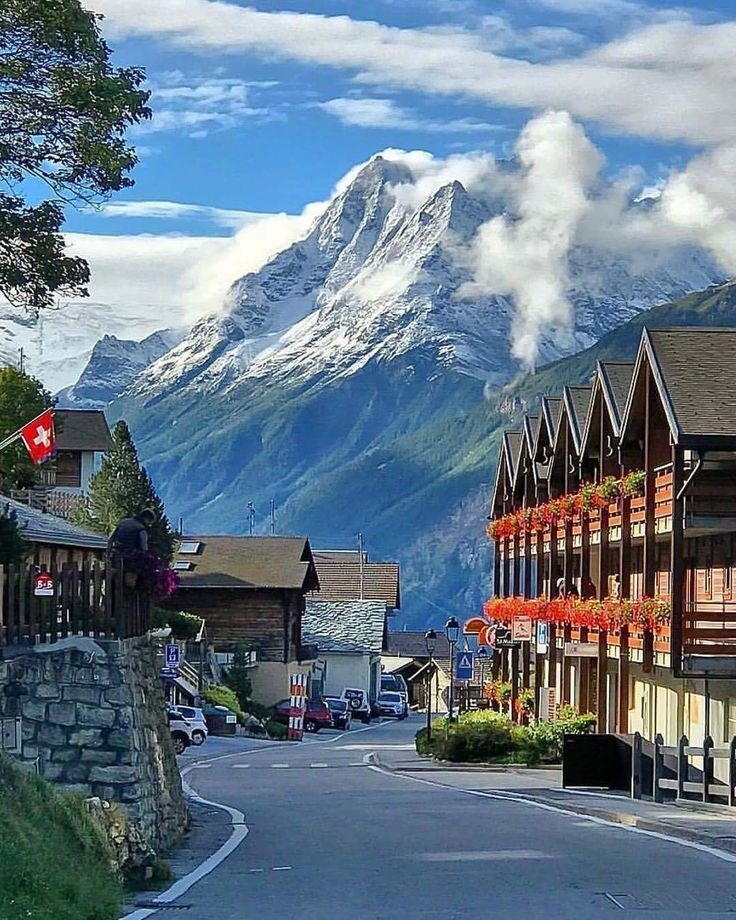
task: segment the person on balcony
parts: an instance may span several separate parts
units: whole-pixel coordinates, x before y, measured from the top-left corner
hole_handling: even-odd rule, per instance
[[[109,547],[111,555],[125,558],[140,552],[148,553],[149,543],[149,530],[156,520],[155,512],[148,507],[136,515],[124,518],[119,521],[109,540]]]

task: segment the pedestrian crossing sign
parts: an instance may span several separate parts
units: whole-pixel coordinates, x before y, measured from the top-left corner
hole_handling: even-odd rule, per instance
[[[456,678],[459,680],[471,680],[473,675],[474,653],[470,651],[458,651],[456,654]]]

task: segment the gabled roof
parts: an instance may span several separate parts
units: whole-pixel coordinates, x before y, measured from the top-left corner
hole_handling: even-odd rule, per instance
[[[357,653],[371,653],[378,654],[386,647],[387,627],[387,605],[379,601],[323,601],[308,599],[302,621],[302,637],[304,642],[317,643],[320,652]]]
[[[592,386],[565,386],[563,392],[564,406],[573,439],[575,450],[579,456],[582,442],[582,437],[593,390]]]
[[[515,480],[518,464],[521,446],[521,432],[514,430],[504,430],[503,434],[507,466],[511,483]]]
[[[84,410],[54,409],[56,433],[56,448],[61,451],[105,452],[111,449],[113,444],[111,435],[103,410]]]
[[[358,552],[342,554],[330,550],[315,552],[314,558],[319,584],[312,594],[315,600],[360,601],[358,600],[380,601],[393,610],[401,606],[400,587],[400,565],[395,562],[384,562],[378,563],[364,561],[361,569]]]
[[[182,588],[207,588],[211,587],[292,589],[306,592],[316,589],[319,585],[309,542],[306,537],[262,536],[216,536],[203,535],[182,537],[179,552],[173,562],[192,564],[191,571],[178,570]],[[186,544],[193,544],[198,550],[193,553],[181,553]]]
[[[40,511],[0,495],[0,511],[4,511],[6,507],[15,512],[22,530],[22,536],[28,542],[84,549],[105,550],[107,546],[107,537],[73,524],[66,520]]]
[[[650,329],[644,327],[630,390],[622,419],[622,431],[626,428],[631,414],[636,386],[645,358],[650,366],[674,442],[681,447],[697,448],[707,446],[736,447],[736,388],[734,384],[733,357],[736,352],[736,328],[698,328]]]
[[[634,369],[634,362],[598,362],[598,370],[603,395],[608,405],[609,413],[615,434],[619,433],[623,414],[628,396]]]
[[[426,646],[425,633],[416,631],[400,631],[398,632],[389,632],[387,655],[391,656],[424,659],[429,658]],[[437,630],[435,650],[433,654],[436,659],[450,658],[450,648],[448,639],[444,632]]]
[[[539,445],[539,441],[544,431],[546,431],[550,446],[554,444],[556,438],[557,428],[562,408],[562,401],[560,397],[542,396],[540,404],[540,423],[538,427],[537,436],[535,447],[535,454]]]
[[[526,415],[522,422],[522,430],[523,436],[526,441],[530,456],[534,455],[535,446],[541,420],[539,416],[532,416]]]

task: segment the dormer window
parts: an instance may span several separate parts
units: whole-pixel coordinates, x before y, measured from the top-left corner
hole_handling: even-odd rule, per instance
[[[197,541],[185,541],[180,544],[178,552],[181,555],[197,555],[201,553],[202,543]]]

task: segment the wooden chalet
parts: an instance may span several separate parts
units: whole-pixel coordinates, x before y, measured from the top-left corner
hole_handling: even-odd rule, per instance
[[[314,661],[318,649],[302,644],[302,625],[307,593],[318,588],[319,583],[309,542],[306,537],[230,536],[182,536],[173,565],[180,579],[179,587],[166,606],[198,615],[205,620],[208,640],[216,652],[232,653],[240,642],[255,652],[258,664],[253,673],[253,692],[255,700],[269,705],[289,695],[289,674],[298,669],[301,663]]]
[[[684,733],[694,740],[710,735],[718,745],[736,733],[736,596],[732,589],[736,571],[736,390],[732,357],[736,352],[736,329],[675,328],[643,331],[635,363],[599,362],[591,387],[567,386],[559,397],[542,398],[539,414],[524,418],[520,432],[504,432],[490,511],[496,597],[487,604],[487,615],[509,625],[514,615],[527,615],[540,624],[538,640],[496,654],[495,674],[511,678],[514,694],[535,681],[538,702],[570,703],[598,715],[599,731],[639,732],[652,740],[658,732],[672,745]]]

